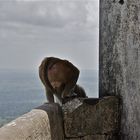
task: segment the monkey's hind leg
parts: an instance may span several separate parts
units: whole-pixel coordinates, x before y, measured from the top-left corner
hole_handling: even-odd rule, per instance
[[[83,88],[80,86],[76,84],[76,86],[74,88],[74,94],[75,92],[77,97],[87,98],[86,92],[85,92],[84,88]]]

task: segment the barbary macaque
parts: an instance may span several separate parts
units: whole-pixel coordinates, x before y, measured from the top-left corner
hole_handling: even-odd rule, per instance
[[[74,96],[79,97],[87,97],[83,88],[76,84],[79,76],[79,71],[71,62],[57,58],[53,57],[46,57],[42,62],[39,68],[39,75],[41,80],[45,87],[47,99],[49,103],[53,103],[54,101],[54,94],[57,98],[59,103],[62,104],[64,99],[70,97]]]

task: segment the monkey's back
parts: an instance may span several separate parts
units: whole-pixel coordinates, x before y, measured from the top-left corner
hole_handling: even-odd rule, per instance
[[[49,67],[47,75],[48,75],[48,79],[53,88],[58,88],[62,85],[67,84],[67,82],[71,81],[72,78],[73,80],[74,74],[74,73],[72,65],[69,61],[59,60],[61,61],[59,61],[50,67]]]

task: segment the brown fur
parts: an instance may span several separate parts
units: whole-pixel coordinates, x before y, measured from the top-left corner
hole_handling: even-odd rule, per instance
[[[78,79],[79,75],[79,71],[73,64],[66,60],[58,59],[60,58],[50,57],[46,57],[42,62],[39,68],[39,75],[41,80],[44,85],[46,90],[46,95],[49,103],[50,102],[54,102],[54,97],[53,95],[54,93],[62,104],[62,99],[66,98],[64,97],[70,97],[74,91],[75,94],[76,92],[77,97],[86,97],[86,95],[84,91],[80,86],[76,85],[76,83]]]
[[[74,93],[76,93],[76,96],[79,97],[86,98],[87,97],[86,94],[85,90],[80,86],[76,84],[75,88],[74,89]]]

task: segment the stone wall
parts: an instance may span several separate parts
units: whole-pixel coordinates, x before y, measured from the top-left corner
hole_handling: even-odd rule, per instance
[[[1,128],[0,129],[0,140],[64,140],[63,129],[61,109],[60,109],[59,105],[55,104],[45,104],[33,110],[32,110],[28,113],[7,124]]]
[[[3,140],[65,140],[118,140],[119,126],[119,100],[118,98],[114,96],[109,96],[111,97],[107,97],[100,99],[91,99],[93,98],[85,99],[78,99],[76,98],[68,102],[62,106],[62,110],[58,104],[45,104],[18,118],[7,124],[1,128],[0,129],[0,139]]]
[[[119,128],[119,104],[119,100],[118,98],[114,96],[109,96],[111,97],[105,97],[101,99],[75,99],[69,102],[67,102],[64,106],[63,104],[64,122],[64,128],[65,136],[66,140],[118,140]]]
[[[140,24],[140,0],[100,0],[100,36],[99,41],[100,39],[99,58],[99,83],[100,97],[111,95],[118,95],[121,97],[122,101],[121,132],[121,140],[139,140],[140,138],[140,80]]]

